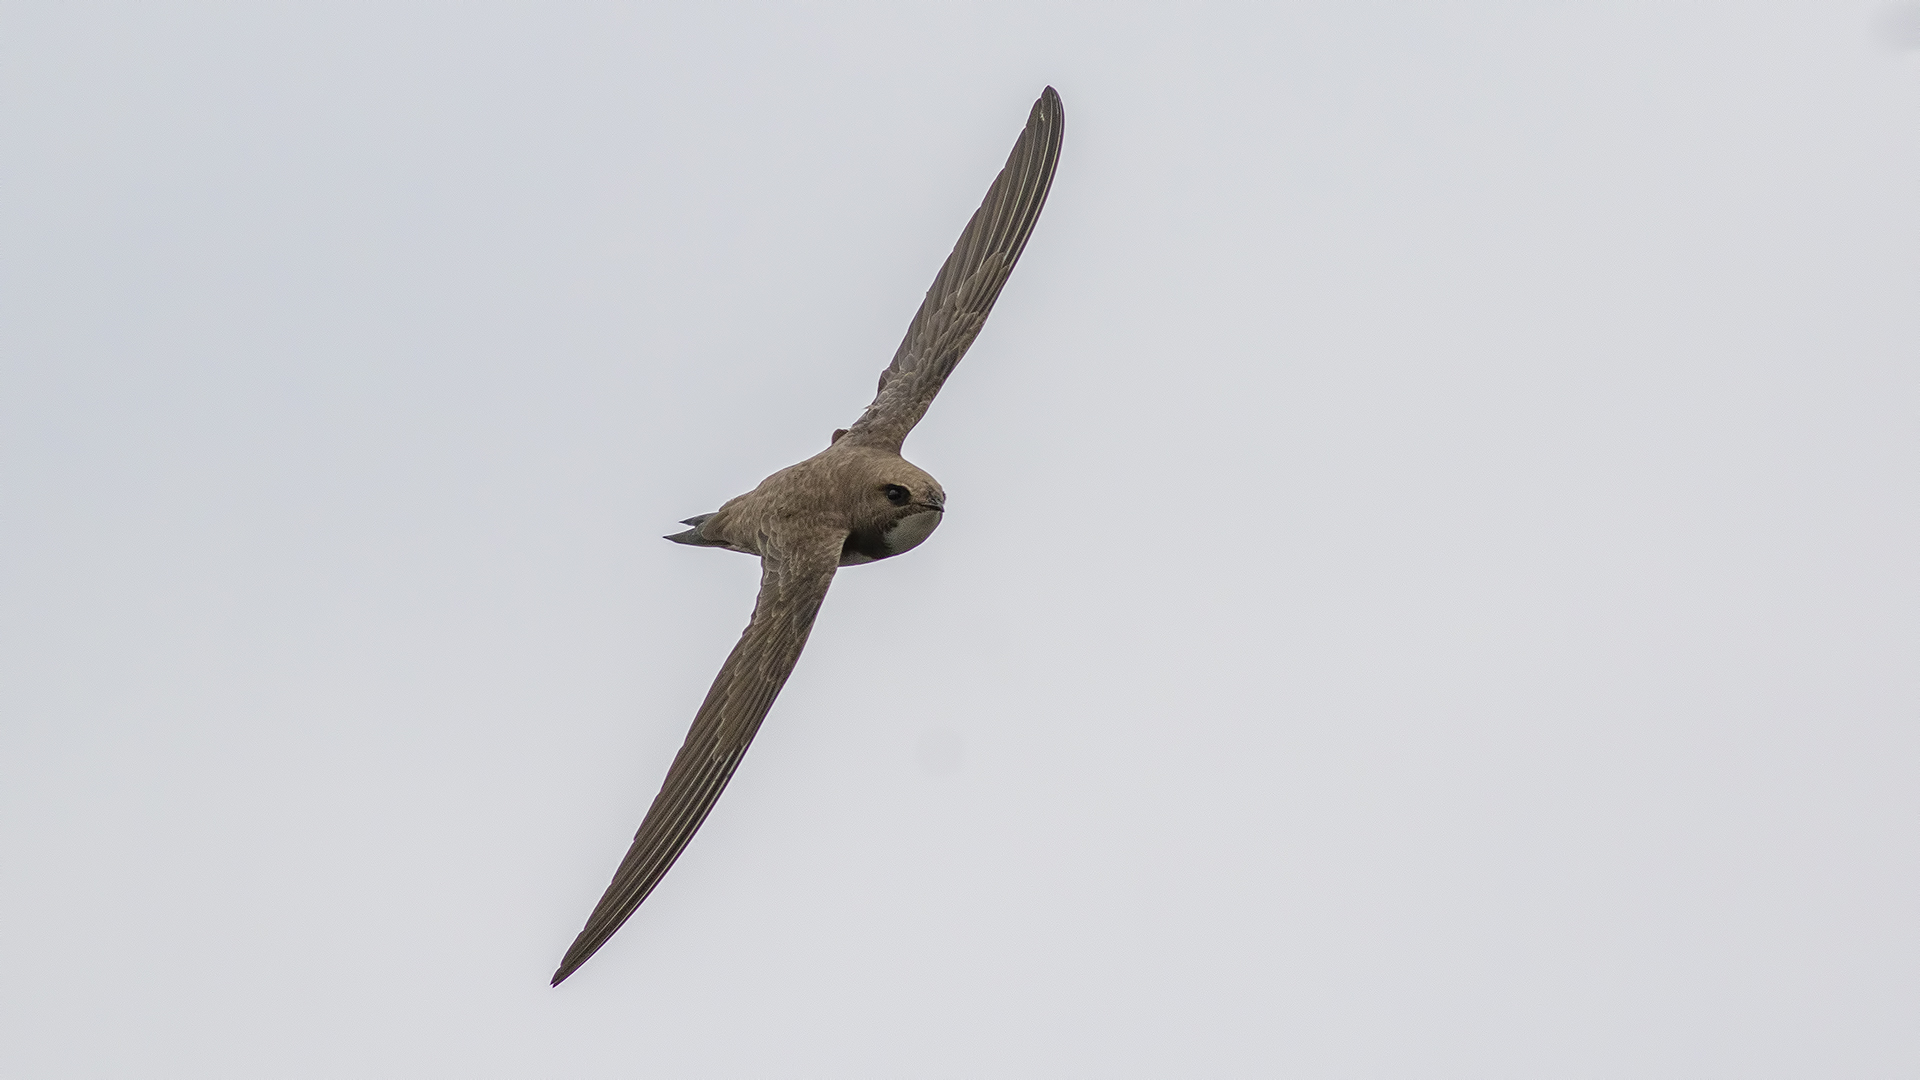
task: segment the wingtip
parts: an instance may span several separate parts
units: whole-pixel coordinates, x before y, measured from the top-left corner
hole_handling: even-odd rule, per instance
[[[1064,109],[1059,93],[1049,84],[1034,102],[1028,118],[1028,130],[1042,129],[1047,132],[1046,141],[1057,142],[1064,124]]]
[[[566,980],[580,968],[591,957],[592,953],[582,956],[575,955],[572,949],[567,955],[551,977],[550,986],[556,987]]]

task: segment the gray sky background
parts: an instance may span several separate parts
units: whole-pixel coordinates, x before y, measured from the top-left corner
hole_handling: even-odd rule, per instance
[[[7,5],[0,17],[4,138],[0,311],[0,1071],[16,1077],[1914,1077],[1920,1061],[1920,8],[1822,3],[701,6],[627,4]],[[664,885],[609,947],[557,992],[545,981],[602,890],[753,599],[754,562],[656,538],[821,446],[862,408],[928,283],[1046,83],[1064,95],[1067,144],[1048,210],[986,331],[906,449],[950,491],[950,520],[910,557],[841,573],[805,656],[731,789]]]

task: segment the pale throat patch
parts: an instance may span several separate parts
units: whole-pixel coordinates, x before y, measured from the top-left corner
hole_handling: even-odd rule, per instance
[[[893,524],[884,534],[884,540],[891,554],[898,554],[914,548],[927,538],[939,524],[944,515],[937,511],[925,511],[904,518]]]

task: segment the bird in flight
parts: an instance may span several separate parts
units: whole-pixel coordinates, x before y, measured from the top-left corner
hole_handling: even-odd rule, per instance
[[[765,478],[754,490],[726,502],[717,511],[685,520],[690,529],[666,538],[687,545],[720,547],[761,557],[762,581],[749,624],[723,664],[612,882],[551,978],[555,987],[585,963],[639,907],[687,845],[723,791],[800,655],[837,568],[888,558],[919,546],[943,519],[945,495],[937,480],[900,457],[902,444],[976,337],[1028,240],[1046,199],[1058,159],[1063,131],[1063,110],[1057,93],[1048,86],[1036,102],[1010,156],[941,268],[889,366],[881,373],[877,396],[850,428],[835,431],[827,450]]]

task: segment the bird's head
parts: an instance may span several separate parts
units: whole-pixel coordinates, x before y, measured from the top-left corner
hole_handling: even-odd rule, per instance
[[[872,561],[903,553],[924,541],[941,522],[946,495],[937,480],[899,457],[887,454],[886,459],[872,461],[861,469],[852,489],[851,525],[842,565]]]

